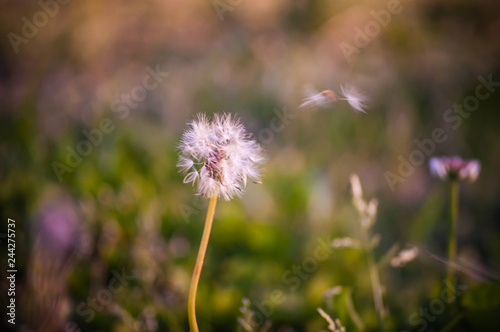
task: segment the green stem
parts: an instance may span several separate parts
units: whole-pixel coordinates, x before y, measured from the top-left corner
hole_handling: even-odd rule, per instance
[[[454,263],[456,255],[456,228],[458,216],[459,194],[459,182],[456,180],[451,180],[451,193],[450,202],[449,223],[448,246],[448,257],[447,278],[448,284],[452,286],[448,290],[448,300],[450,301],[454,299],[455,295],[454,296],[455,281],[454,270],[451,263]]]
[[[384,309],[382,291],[378,270],[377,266],[375,262],[375,258],[370,242],[369,231],[363,227],[363,239],[366,258],[369,271],[369,275],[371,284],[372,292],[375,308],[377,315],[380,327],[380,331],[384,331]]]
[[[198,325],[197,325],[195,309],[197,288],[200,276],[208,243],[209,239],[214,216],[217,199],[217,195],[213,195],[210,199],[205,224],[201,241],[198,253],[196,260],[189,291],[188,302],[188,316],[189,324],[191,332],[199,332]]]
[[[369,271],[372,288],[374,302],[377,313],[381,331],[384,331],[384,309],[382,293],[382,288],[380,283],[379,276],[376,264],[374,258],[372,250],[368,254],[368,261]]]

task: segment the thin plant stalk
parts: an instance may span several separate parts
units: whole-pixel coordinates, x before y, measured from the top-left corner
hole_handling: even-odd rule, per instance
[[[380,331],[384,331],[384,309],[382,291],[378,270],[372,248],[369,239],[369,233],[367,229],[364,229],[363,239],[365,252],[369,273],[373,297],[375,308],[379,322],[380,327]]]
[[[454,269],[451,263],[455,262],[456,252],[456,229],[458,216],[459,196],[459,182],[456,180],[452,180],[451,183],[450,209],[449,214],[449,223],[448,246],[448,256],[447,277],[448,285],[452,288],[448,288],[448,300],[450,301],[454,299],[454,294],[455,282]]]
[[[197,325],[195,308],[197,288],[203,265],[205,255],[209,239],[213,221],[214,217],[215,209],[217,201],[217,195],[213,195],[210,199],[205,224],[201,241],[190,285],[188,300],[188,316],[189,324],[191,332],[199,332],[198,325]]]
[[[379,321],[381,331],[384,331],[384,322],[383,318],[384,314],[383,315],[384,308],[383,304],[382,289],[379,278],[377,267],[374,261],[373,252],[370,251],[368,254],[368,261],[370,278],[371,282],[374,301]]]

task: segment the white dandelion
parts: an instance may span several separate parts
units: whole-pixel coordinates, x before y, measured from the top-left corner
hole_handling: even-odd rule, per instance
[[[212,121],[203,114],[199,114],[196,119],[188,124],[189,128],[183,133],[179,146],[180,154],[177,165],[185,176],[183,182],[196,184],[199,194],[210,198],[203,233],[190,284],[188,298],[188,318],[190,330],[194,332],[199,332],[195,311],[197,289],[215,213],[216,205],[219,195],[228,200],[241,195],[246,185],[248,178],[258,178],[258,165],[263,163],[262,149],[246,130],[240,120],[227,113],[222,115],[214,115]]]
[[[182,173],[186,174],[182,182],[196,184],[199,193],[206,197],[221,196],[226,200],[232,199],[235,195],[240,196],[246,186],[248,178],[258,179],[258,165],[263,163],[262,149],[255,140],[250,139],[251,135],[246,130],[240,120],[227,113],[221,115],[215,114],[211,122],[204,114],[198,115],[196,119],[189,123],[189,128],[183,134],[179,145],[180,155],[177,165]]]

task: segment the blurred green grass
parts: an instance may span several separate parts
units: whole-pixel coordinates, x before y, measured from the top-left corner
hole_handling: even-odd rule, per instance
[[[337,284],[351,288],[355,306],[369,331],[378,328],[364,258],[357,250],[337,250],[293,290],[282,277],[313,254],[317,238],[356,237],[359,231],[349,189],[349,174],[359,173],[367,197],[379,198],[379,216],[374,230],[382,236],[375,256],[380,257],[395,243],[411,243],[445,257],[447,186],[431,178],[425,163],[391,193],[383,173],[397,171],[399,155],[407,158],[415,148],[414,139],[429,137],[434,128],[444,128],[450,139],[436,147],[435,154],[458,155],[480,159],[483,169],[477,183],[463,185],[458,238],[460,257],[494,274],[499,269],[499,224],[500,210],[498,108],[500,97],[496,91],[455,131],[441,118],[445,110],[474,92],[478,75],[500,78],[497,3],[492,1],[470,4],[464,1],[404,3],[404,10],[348,64],[338,46],[342,42],[353,42],[355,26],[362,27],[371,19],[370,10],[383,10],[387,2],[318,1],[289,3],[243,2],[220,21],[210,3],[198,1],[187,4],[157,1],[139,3],[93,2],[68,4],[16,54],[5,37],[0,48],[1,213],[3,219],[14,218],[17,223],[18,300],[32,305],[39,316],[19,305],[19,327],[43,330],[45,314],[59,331],[71,320],[83,331],[187,331],[187,290],[203,226],[206,207],[183,182],[176,169],[178,141],[186,123],[198,112],[236,112],[258,140],[261,129],[268,128],[278,109],[297,115],[265,145],[268,161],[263,170],[263,186],[250,185],[242,199],[219,203],[198,294],[198,320],[202,331],[235,331],[242,297],[250,298],[254,310],[276,290],[284,292],[285,300],[269,316],[275,331],[316,331],[327,327],[315,308],[324,307],[323,292]],[[445,266],[423,251],[418,259],[402,269],[385,269],[381,274],[388,314],[386,323],[389,330],[416,329],[408,323],[410,315],[436,298],[443,287]],[[62,283],[49,271],[35,269],[39,255],[58,260],[37,243],[37,218],[47,202],[57,202],[60,197],[71,199],[80,217],[82,243],[62,271]],[[491,316],[498,305],[493,299],[497,286],[460,273],[460,282],[469,285],[461,306],[466,315],[453,331],[487,331],[499,325]],[[311,111],[297,110],[305,83],[336,91],[346,81],[358,85],[369,97],[368,115],[353,113],[346,104],[337,103],[330,109]],[[51,163],[65,161],[68,146],[74,149],[84,138],[81,130],[99,128],[99,121],[108,116],[117,127],[59,183]],[[137,278],[88,324],[75,307],[108,286],[112,271],[128,268]],[[141,83],[147,67],[159,64],[170,75],[121,121],[112,110],[112,102]],[[25,2],[6,2],[0,25],[3,35],[21,30],[23,14],[29,18],[41,8]],[[448,310],[428,330],[439,330],[451,321]],[[340,308],[334,308],[349,331],[357,329]],[[50,306],[50,290],[59,295],[58,305]],[[195,212],[185,219],[180,207],[191,207]],[[47,289],[35,289],[35,280],[41,280]]]

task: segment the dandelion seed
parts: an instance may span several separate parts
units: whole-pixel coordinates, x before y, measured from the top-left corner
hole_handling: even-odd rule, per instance
[[[357,89],[352,86],[340,86],[342,94],[345,97],[338,100],[346,100],[353,109],[358,111],[361,112],[366,113],[365,109],[366,107],[367,106],[363,103],[367,100],[366,99]]]
[[[183,183],[188,183],[193,182],[193,185],[199,175],[197,171],[195,170],[187,174],[183,180]]]
[[[366,99],[359,91],[352,86],[345,86],[341,85],[340,88],[343,96],[339,98],[338,94],[331,90],[324,90],[320,92],[309,86],[305,86],[305,97],[302,103],[298,108],[310,108],[315,107],[328,108],[332,106],[335,102],[340,101],[347,101],[353,109],[361,112],[366,113],[364,109],[367,106],[363,103]]]
[[[337,102],[337,97],[335,92],[331,90],[324,90],[320,92],[317,91],[312,88],[306,89],[306,96],[303,101],[299,108],[306,108],[320,106],[318,107],[326,108],[330,107],[336,100]]]
[[[189,124],[189,129],[184,132],[179,146],[180,156],[177,165],[182,173],[187,173],[183,181],[185,183],[197,184],[197,189],[200,194],[209,198],[215,195],[222,196],[225,200],[229,200],[236,196],[240,196],[246,186],[247,178],[258,178],[258,172],[257,165],[263,163],[262,150],[255,140],[251,140],[249,134],[238,119],[229,114],[215,115],[212,122],[202,114]]]

